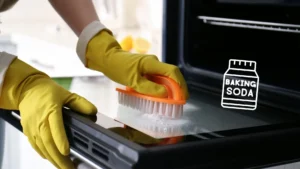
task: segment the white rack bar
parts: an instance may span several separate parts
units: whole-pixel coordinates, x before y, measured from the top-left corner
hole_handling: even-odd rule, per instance
[[[216,17],[202,16],[198,16],[198,19],[202,20],[203,22],[207,24],[220,26],[235,27],[253,29],[267,30],[274,31],[285,32],[296,33],[300,33],[300,25],[290,24],[277,23],[269,22],[254,21],[237,19],[222,18]]]

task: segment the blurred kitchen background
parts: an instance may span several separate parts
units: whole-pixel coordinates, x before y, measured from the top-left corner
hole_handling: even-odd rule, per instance
[[[95,104],[102,112],[109,112],[108,107],[115,107],[115,105],[107,106],[102,101],[104,97],[102,91],[101,84],[115,84],[105,78],[101,73],[89,70],[82,65],[75,52],[77,40],[76,36],[55,11],[48,1],[34,0],[27,0],[23,1],[19,1],[13,8],[6,12],[0,14],[1,23],[0,26],[0,50],[14,54],[29,64],[49,74],[55,80],[66,88],[85,97]],[[124,49],[134,52],[142,52],[156,55],[161,60],[162,32],[162,0],[93,0],[95,6],[98,14],[102,22],[113,31],[114,35],[120,43]],[[42,159],[31,147],[26,137],[21,134],[14,128],[7,124],[5,126],[5,137],[0,139],[4,139],[5,143],[4,160],[1,169],[55,169],[48,161]],[[99,92],[95,92],[93,86],[97,88]],[[130,45],[135,42],[134,48]]]
[[[95,7],[100,18],[103,23],[114,32],[114,34],[120,42],[127,36],[133,36],[133,38],[144,38],[150,42],[151,46],[149,53],[154,54],[160,57],[161,52],[162,14],[162,7],[163,1],[159,0],[93,0]],[[74,50],[76,46],[77,38],[68,26],[64,22],[47,1],[31,0],[24,1],[19,1],[14,8],[4,13],[0,13],[2,24],[0,25],[1,35],[13,35],[28,36],[33,39],[37,39],[65,47]]]

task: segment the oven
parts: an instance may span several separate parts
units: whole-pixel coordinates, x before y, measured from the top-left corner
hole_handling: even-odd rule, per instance
[[[233,157],[229,168],[263,168],[267,165],[279,165],[279,163],[288,163],[299,158],[295,156],[291,158],[286,156],[297,152],[298,143],[293,143],[293,139],[288,139],[278,144],[277,148],[290,149],[289,153],[283,154],[279,151],[273,151],[268,145],[274,144],[278,138],[285,140],[285,136],[276,136],[279,131],[273,127],[279,124],[291,124],[288,128],[292,130],[296,127],[300,111],[300,83],[298,73],[300,69],[298,58],[300,51],[300,1],[294,0],[174,0],[165,1],[163,36],[164,44],[163,51],[164,61],[179,66],[188,84],[189,92],[193,95],[203,92],[215,95],[214,106],[220,109],[224,119],[223,123],[245,123],[244,119],[226,120],[229,115],[227,110],[235,110],[235,112],[244,116],[257,118],[263,121],[274,118],[283,119],[286,115],[295,117],[295,123],[288,121],[276,123],[271,122],[263,126],[272,128],[268,138],[258,137],[257,142],[265,141],[265,144],[260,144],[250,147],[256,149],[256,154],[266,154],[257,158],[250,153],[246,161]],[[226,80],[234,61],[238,61],[235,66],[247,68],[248,64],[254,64],[251,69],[255,71],[257,86],[257,96],[254,92],[255,106],[246,109],[241,108],[241,104],[250,104],[245,102],[236,103],[234,108],[226,107],[223,102],[226,95]],[[247,142],[256,134],[262,133],[263,129],[259,127],[253,134],[247,133],[241,137],[249,137]],[[239,96],[234,98],[245,100],[250,97]],[[242,161],[247,162],[238,167],[234,165]],[[248,131],[248,127],[237,127],[243,131]],[[240,149],[248,151],[246,147],[240,145]],[[246,73],[240,69],[236,69],[239,73],[233,74]],[[264,165],[260,166],[258,161],[265,161]],[[292,132],[295,138],[300,133]],[[222,117],[209,114],[216,119]],[[278,114],[269,110],[278,110]],[[287,144],[295,144],[288,148]],[[228,156],[233,156],[228,150]],[[244,78],[235,78],[240,81]],[[234,143],[228,140],[228,144]],[[240,157],[244,156],[241,152]],[[265,116],[263,118],[257,116]]]
[[[259,78],[259,84],[257,104],[261,105],[274,107],[295,112],[299,112],[300,84],[298,73],[300,70],[298,59],[300,52],[300,1],[292,0],[187,0],[183,1],[178,1],[177,7],[173,6],[171,17],[165,28],[166,45],[164,55],[167,62],[180,65],[187,81],[191,88],[208,90],[222,95],[223,82],[224,75],[228,67],[229,59],[247,60],[256,62],[256,71]]]

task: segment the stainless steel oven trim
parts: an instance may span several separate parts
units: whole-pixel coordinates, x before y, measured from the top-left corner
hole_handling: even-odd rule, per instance
[[[247,20],[238,19],[222,18],[216,17],[202,16],[198,16],[198,19],[202,20],[205,24],[215,25],[220,26],[235,27],[253,29],[267,30],[274,31],[285,32],[296,33],[300,33],[300,25],[290,24],[278,23],[270,22],[266,22]]]

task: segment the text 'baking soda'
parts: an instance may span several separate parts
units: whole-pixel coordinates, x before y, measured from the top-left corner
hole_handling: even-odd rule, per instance
[[[256,62],[254,61],[239,60],[231,59],[229,62],[229,66],[223,77],[223,84],[222,97],[221,106],[224,108],[238,109],[249,110],[255,110],[257,106],[259,80],[256,70]]]

